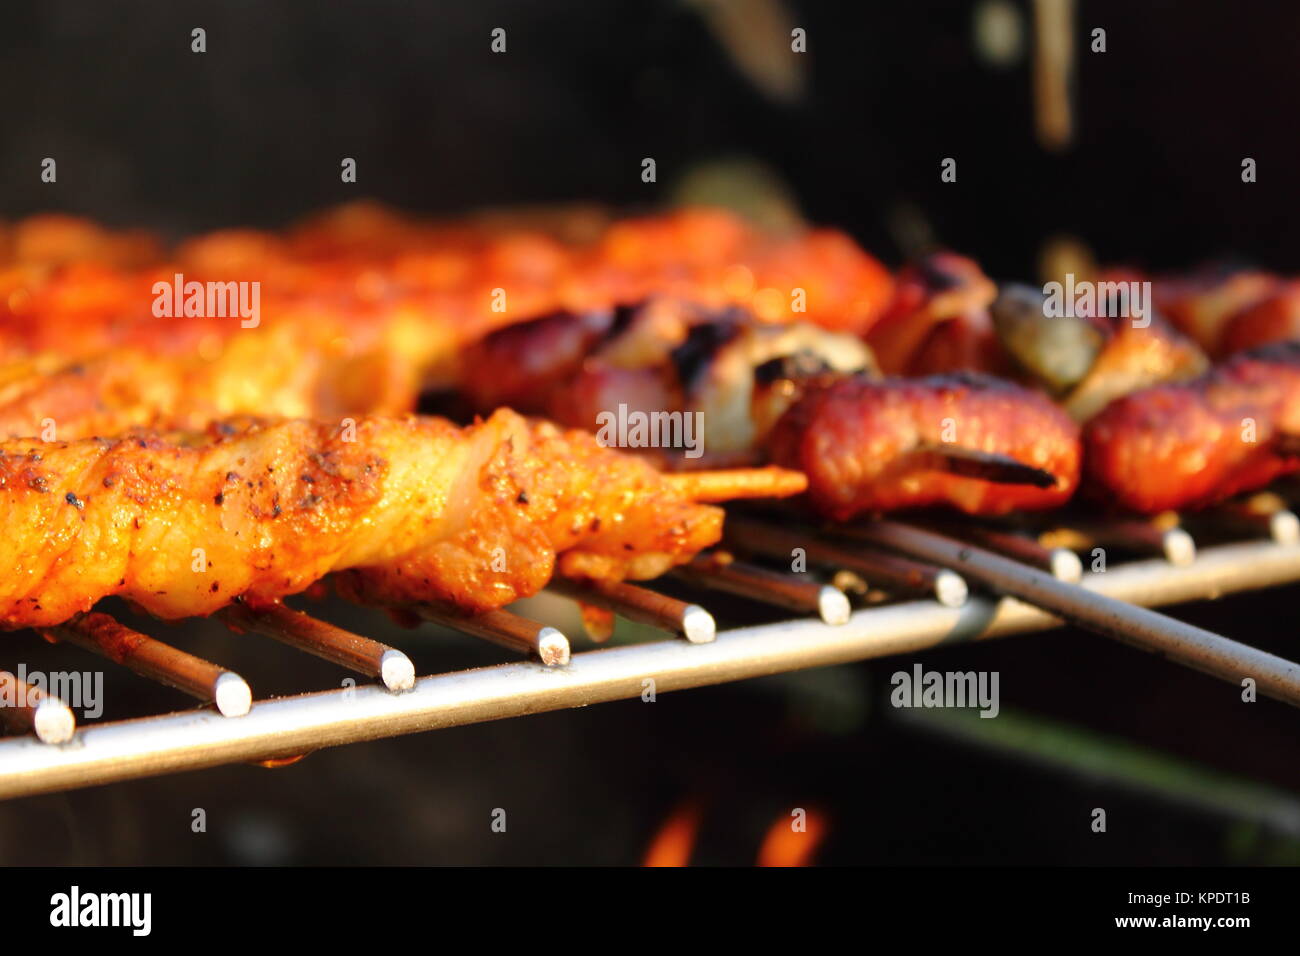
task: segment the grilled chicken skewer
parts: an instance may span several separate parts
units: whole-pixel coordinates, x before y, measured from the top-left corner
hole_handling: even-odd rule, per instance
[[[780,236],[760,230],[725,212],[697,208],[613,223],[597,217],[586,230],[535,222],[423,224],[359,203],[282,235],[243,230],[219,232],[187,241],[168,258],[144,236],[111,234],[70,217],[36,217],[0,231],[0,438],[45,435],[52,423],[60,440],[115,433],[131,427],[191,428],[216,417],[244,414],[323,418],[411,411],[422,387],[451,385],[457,349],[494,329],[563,308],[596,313],[659,291],[717,305],[745,303],[769,322],[805,321],[859,332],[874,322],[890,298],[892,281],[887,271],[845,236],[825,229]],[[157,282],[169,289],[173,283],[215,285],[192,314],[188,303],[158,315]],[[258,287],[258,314],[247,328],[226,293],[238,285]]]
[[[705,462],[750,463],[772,460],[808,473],[814,504],[838,518],[869,511],[944,503],[977,514],[1050,507],[1066,501],[1078,483],[1079,461],[1078,427],[1043,394],[980,374],[875,380],[870,353],[855,339],[796,324],[775,329],[755,323],[735,311],[719,315],[675,304],[654,301],[596,329],[582,316],[556,317],[494,333],[466,354],[466,393],[477,408],[508,399],[570,425],[598,431],[602,417],[622,404],[638,411],[670,410],[703,416]],[[660,454],[671,467],[692,467],[691,459]]]
[[[719,540],[723,512],[698,500],[789,495],[804,490],[803,476],[775,469],[713,477],[662,475],[641,459],[603,448],[591,437],[501,411],[463,430],[443,420],[417,417],[362,419],[354,429],[306,421],[231,424],[205,434],[132,436],[61,443],[19,440],[0,443],[0,508],[7,534],[0,546],[0,627],[56,626],[112,594],[164,619],[210,614],[238,597],[269,600],[298,592],[331,572],[338,590],[355,600],[391,606],[429,602],[471,613],[496,608],[543,588],[554,572],[597,581],[655,577]]]

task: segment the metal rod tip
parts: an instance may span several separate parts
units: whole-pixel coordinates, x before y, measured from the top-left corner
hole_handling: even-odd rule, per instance
[[[1196,559],[1196,546],[1193,538],[1187,531],[1181,528],[1173,528],[1164,532],[1162,539],[1162,545],[1165,557],[1173,565],[1177,567],[1185,567],[1191,565]]]
[[[386,688],[393,692],[409,690],[413,688],[415,683],[415,669],[413,663],[405,653],[394,649],[389,649],[382,654],[380,660],[380,677]]]
[[[1050,553],[1050,571],[1055,578],[1070,583],[1078,583],[1082,580],[1083,572],[1083,565],[1081,560],[1075,552],[1065,548],[1054,548]]]
[[[548,666],[565,666],[570,662],[571,650],[567,637],[557,629],[548,626],[541,629],[537,636],[537,651],[542,663]]]
[[[948,607],[961,607],[966,603],[969,597],[969,588],[964,578],[952,570],[942,569],[936,574],[934,582],[934,594],[939,603]]]
[[[683,634],[690,643],[700,644],[713,642],[716,637],[716,623],[712,615],[702,607],[698,605],[688,605],[683,612],[681,625]]]
[[[48,744],[64,744],[73,737],[76,725],[75,716],[67,705],[61,701],[46,697],[35,706],[32,719],[34,732],[41,741]]]
[[[848,597],[839,589],[829,585],[823,585],[818,594],[818,607],[820,616],[824,623],[839,626],[847,623],[851,615],[851,607]]]
[[[1270,535],[1274,541],[1280,544],[1294,544],[1300,541],[1300,520],[1295,513],[1289,510],[1283,509],[1271,514],[1269,524]]]
[[[225,717],[236,717],[246,715],[251,708],[252,699],[251,690],[243,678],[232,672],[224,672],[216,680],[214,686],[214,701],[219,712]]]

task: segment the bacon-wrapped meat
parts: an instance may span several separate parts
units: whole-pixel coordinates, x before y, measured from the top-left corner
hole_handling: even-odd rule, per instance
[[[772,461],[806,471],[810,497],[821,512],[838,520],[862,513],[943,504],[975,515],[1054,507],[1067,501],[1077,486],[1080,468],[1079,430],[1072,420],[1045,396],[989,376],[969,373],[914,379],[869,380],[859,376],[826,376],[803,385],[802,396],[779,422],[770,440]],[[1013,480],[1019,465],[1020,482]]]
[[[1300,469],[1296,436],[1300,435],[1300,342],[1283,342],[1238,354],[1192,382],[1157,386],[1119,398],[1089,422],[1084,433],[1086,472],[1096,494],[1105,500],[1138,512],[1200,507],[1218,502],[1236,493],[1259,488],[1279,476]]]

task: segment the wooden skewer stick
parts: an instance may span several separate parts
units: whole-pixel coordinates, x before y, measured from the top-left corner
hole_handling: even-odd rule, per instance
[[[1077,584],[1082,579],[1083,567],[1081,560],[1075,552],[1063,547],[1046,548],[1035,539],[1010,532],[977,524],[955,523],[951,525],[941,525],[934,530],[953,537],[971,541],[997,553],[1048,572],[1058,579]]]
[[[549,587],[564,595],[584,603],[605,608],[626,618],[676,633],[692,643],[710,643],[716,638],[716,624],[711,614],[699,605],[691,604],[624,582],[580,582],[557,575],[553,578]]]
[[[219,616],[232,627],[262,634],[366,676],[380,679],[390,691],[410,690],[415,684],[415,668],[408,656],[399,650],[291,609],[279,602],[268,602],[255,605],[240,602],[223,609]]]
[[[709,588],[801,613],[816,613],[826,624],[839,625],[847,623],[851,614],[851,605],[845,593],[837,587],[802,578],[797,575],[775,571],[736,559],[727,552],[714,552],[707,555],[697,555],[689,564],[673,569],[674,576],[686,583]]]
[[[772,526],[729,515],[724,528],[724,539],[744,552],[789,560],[796,549],[803,550],[810,562],[850,570],[871,585],[893,593],[930,593],[944,606],[959,607],[966,603],[970,593],[965,580],[956,572],[869,549],[839,547],[819,539],[811,532],[801,529],[799,533],[791,533]]]
[[[0,670],[0,722],[20,732],[33,732],[45,744],[61,744],[71,740],[75,732],[76,724],[75,715],[65,702],[20,679],[14,674]]]
[[[468,634],[520,653],[535,656],[546,666],[563,666],[569,663],[571,654],[569,640],[558,629],[540,624],[504,610],[495,610],[472,616],[446,612],[423,604],[414,610],[424,619]]]
[[[731,469],[712,471],[682,472],[665,475],[665,479],[689,499],[699,502],[720,502],[744,498],[781,498],[799,494],[807,490],[807,478],[803,473],[773,466],[763,468]]]
[[[878,544],[924,560],[960,569],[962,573],[1001,594],[1012,596],[1086,629],[1148,651],[1240,686],[1247,677],[1254,680],[1261,693],[1300,707],[1300,665],[1145,608],[1138,607],[1058,579],[978,547],[899,522],[880,520],[861,525],[860,532]]]
[[[213,703],[224,717],[237,717],[249,713],[252,701],[251,691],[245,680],[237,674],[122,625],[109,615],[101,613],[87,613],[73,618],[66,623],[46,630],[54,638],[67,641],[120,664],[141,675],[175,688],[200,700]]]
[[[1101,518],[1080,521],[1075,529],[1081,536],[1086,548],[1094,545],[1162,556],[1175,566],[1184,567],[1194,563],[1196,555],[1195,541],[1189,532],[1175,523],[1177,517],[1170,515],[1150,520],[1122,518],[1109,519]]]
[[[1049,472],[1024,463],[1005,455],[946,444],[926,444],[913,451],[908,458],[918,465],[931,470],[1003,484],[1028,485],[1040,488],[1053,488],[1057,483],[1057,478]]]

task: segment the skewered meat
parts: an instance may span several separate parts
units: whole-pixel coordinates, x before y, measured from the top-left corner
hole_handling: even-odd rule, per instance
[[[346,426],[300,421],[230,424],[199,434],[151,434],[51,443],[23,439],[0,443],[0,505],[7,534],[0,546],[0,627],[56,625],[108,595],[119,595],[163,619],[209,614],[238,597],[272,599],[298,592],[331,572],[343,594],[387,606],[426,601],[472,611],[498,607],[543,588],[554,571],[591,580],[654,577],[718,540],[723,512],[697,501],[797,493],[805,486],[802,476],[784,471],[664,477],[640,459],[600,447],[591,436],[532,422],[504,409],[465,430],[437,418],[364,418],[350,435]]]
[[[653,305],[618,322],[571,316],[526,323],[490,336],[472,354],[469,395],[478,403],[531,396],[538,410],[567,424],[595,431],[599,416],[619,407],[703,414],[706,460],[711,464],[776,460],[808,470],[815,504],[837,516],[868,510],[945,503],[969,510],[994,513],[1018,508],[1049,507],[1067,499],[1076,486],[1079,468],[1078,428],[1045,397],[1022,387],[983,376],[871,382],[875,364],[861,343],[805,326],[767,327],[733,312],[719,319],[679,323],[681,309],[658,310]],[[669,458],[665,463],[682,468],[691,462]]]
[[[1289,334],[1260,338],[1250,336],[1239,338],[1232,332],[1237,316],[1273,296],[1282,284],[1280,278],[1259,270],[1228,265],[1203,268],[1187,276],[1157,277],[1151,281],[1156,307],[1182,331],[1192,337],[1210,356],[1222,356],[1253,345],[1293,336]]]
[[[1130,510],[1152,512],[1213,504],[1236,493],[1261,487],[1278,476],[1300,469],[1295,437],[1300,434],[1300,342],[1284,342],[1258,348],[1231,358],[1193,382],[1152,387],[1116,400],[1087,425],[1084,439],[1088,476],[1097,494]]]
[[[1069,499],[1077,485],[1080,467],[1078,429],[1068,416],[1045,396],[989,376],[969,373],[914,379],[869,380],[860,376],[826,376],[804,384],[802,397],[780,421],[770,441],[772,461],[805,470],[813,503],[830,518],[846,519],[860,513],[939,504],[950,505],[972,514],[992,514],[1057,506]],[[1014,475],[1019,465],[1020,481],[988,480],[1000,470]]]
[[[739,309],[714,310],[660,296],[638,306],[581,314],[560,314],[503,329],[464,353],[462,380],[472,406],[480,410],[506,404],[594,432],[601,415],[623,406],[644,413],[670,409],[703,414],[704,443],[713,463],[742,461],[753,457],[756,444],[785,409],[777,394],[756,387],[755,370],[772,359],[797,356],[823,370],[853,371],[874,369],[870,351],[854,336],[830,332],[805,323],[774,325],[759,323]]]
[[[1036,288],[1012,284],[1005,286],[993,307],[994,321],[1004,346],[1032,379],[1050,388],[1073,418],[1084,422],[1117,397],[1157,383],[1190,379],[1204,372],[1209,362],[1199,348],[1156,315],[1145,316],[1140,323],[1123,316],[1078,315],[1049,315],[1044,306],[1045,296]]]
[[[989,309],[997,294],[997,287],[973,260],[950,252],[932,253],[903,268],[898,276],[895,294],[887,312],[868,332],[867,339],[883,371],[892,375],[919,375],[957,371],[982,371],[997,374],[1005,373],[1009,366],[994,329]]]
[[[1282,341],[1300,339],[1300,282],[1288,281],[1274,286],[1269,293],[1232,315],[1227,323],[1219,347],[1219,354],[1229,355],[1260,345]]]
[[[11,387],[0,396],[0,435],[35,435],[45,420],[55,421],[60,439],[110,433],[135,425],[190,428],[210,414],[359,415],[411,410],[421,388],[452,385],[458,350],[492,330],[562,308],[582,315],[613,314],[618,304],[641,300],[651,291],[683,295],[716,311],[741,302],[777,325],[797,319],[860,331],[875,321],[889,298],[892,281],[882,266],[838,233],[816,230],[786,236],[766,233],[723,211],[690,209],[643,219],[606,222],[589,216],[586,230],[561,229],[530,216],[525,228],[486,219],[449,224],[425,224],[356,203],[282,235],[232,229],[189,240],[165,260],[156,246],[137,234],[113,234],[68,217],[35,217],[0,234],[0,379]],[[257,327],[243,328],[240,316],[155,315],[158,285],[259,283]],[[95,388],[104,384],[102,408]]]

